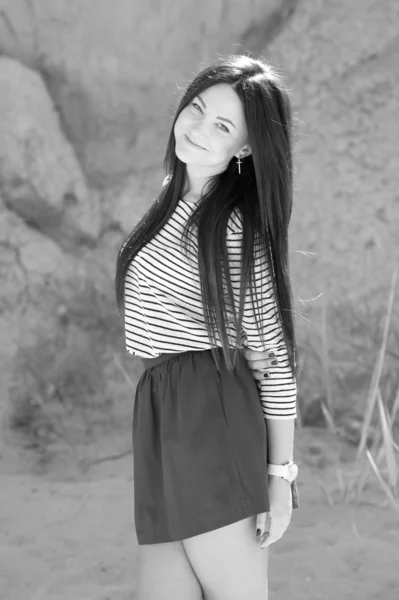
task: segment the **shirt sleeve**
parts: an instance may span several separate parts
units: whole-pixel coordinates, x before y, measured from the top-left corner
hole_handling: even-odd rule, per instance
[[[271,279],[272,275],[268,262],[265,248],[261,249],[258,244],[255,251],[255,268],[254,277],[257,296],[253,293],[255,306],[253,306],[249,288],[246,291],[242,326],[247,342],[247,348],[256,351],[273,351],[278,362],[278,365],[272,365],[268,368],[269,378],[260,381],[260,399],[265,419],[287,420],[297,418],[296,405],[297,389],[296,380],[291,368],[278,312]],[[241,271],[240,267],[241,245],[243,235],[241,225],[228,229],[228,234],[226,240],[229,258],[230,273],[237,315],[240,297],[240,289]],[[255,310],[257,315],[260,332],[255,319]],[[265,343],[262,343],[261,332]]]

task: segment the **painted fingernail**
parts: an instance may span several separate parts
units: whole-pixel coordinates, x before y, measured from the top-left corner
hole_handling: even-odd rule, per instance
[[[270,363],[273,365],[277,365],[278,363],[278,361],[276,360],[274,360]]]
[[[269,376],[269,374],[268,373],[264,373],[263,376],[264,378],[268,378]]]
[[[256,534],[259,538],[261,531],[260,529],[257,529]]]
[[[269,357],[275,357],[275,356],[274,352],[270,352],[269,355]]]

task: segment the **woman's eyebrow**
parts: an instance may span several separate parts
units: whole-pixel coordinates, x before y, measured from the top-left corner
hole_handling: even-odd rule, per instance
[[[230,120],[219,116],[215,118],[228,122],[235,128],[236,128],[234,124],[231,120]],[[204,108],[206,108],[206,104],[205,103],[200,95],[197,96],[197,97],[201,102],[203,104]]]

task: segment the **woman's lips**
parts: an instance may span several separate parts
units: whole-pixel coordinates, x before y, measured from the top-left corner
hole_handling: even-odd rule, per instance
[[[185,133],[185,136],[189,143],[195,147],[202,149],[206,149],[204,148],[203,147],[198,145],[191,141],[191,140]]]

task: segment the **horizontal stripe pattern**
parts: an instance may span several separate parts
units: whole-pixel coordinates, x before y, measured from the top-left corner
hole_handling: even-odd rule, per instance
[[[195,239],[188,260],[180,246],[183,227],[195,205],[181,199],[175,211],[163,228],[135,257],[129,266],[125,281],[125,343],[127,351],[133,355],[150,358],[166,353],[208,349],[212,347],[204,322],[198,265],[198,247]],[[289,364],[288,355],[277,313],[266,253],[258,250],[255,254],[255,280],[259,301],[258,310],[261,332],[256,325],[254,308],[248,290],[245,299],[243,324],[240,341],[247,340],[247,347],[253,350],[274,351],[279,365],[269,367],[270,378],[260,383],[260,399],[265,419],[292,419],[296,417],[296,382]],[[240,281],[240,250],[242,239],[242,225],[241,216],[237,208],[230,216],[226,241],[235,303],[238,308]],[[233,347],[236,334],[231,307],[228,307],[228,318],[227,328],[230,341]],[[217,334],[217,346],[223,346]],[[262,344],[260,333],[265,337]]]
[[[297,417],[296,409],[297,387],[291,366],[275,299],[270,270],[265,248],[258,245],[255,248],[254,279],[255,289],[253,293],[255,307],[252,301],[249,289],[246,291],[242,326],[247,340],[247,347],[252,350],[268,352],[272,351],[279,364],[268,367],[269,378],[260,381],[260,398],[265,419],[292,419]],[[239,304],[241,274],[240,261],[243,234],[241,224],[235,231],[227,236],[227,245],[229,256],[230,273],[235,303],[238,308]],[[255,319],[255,312],[258,319],[258,325]]]

